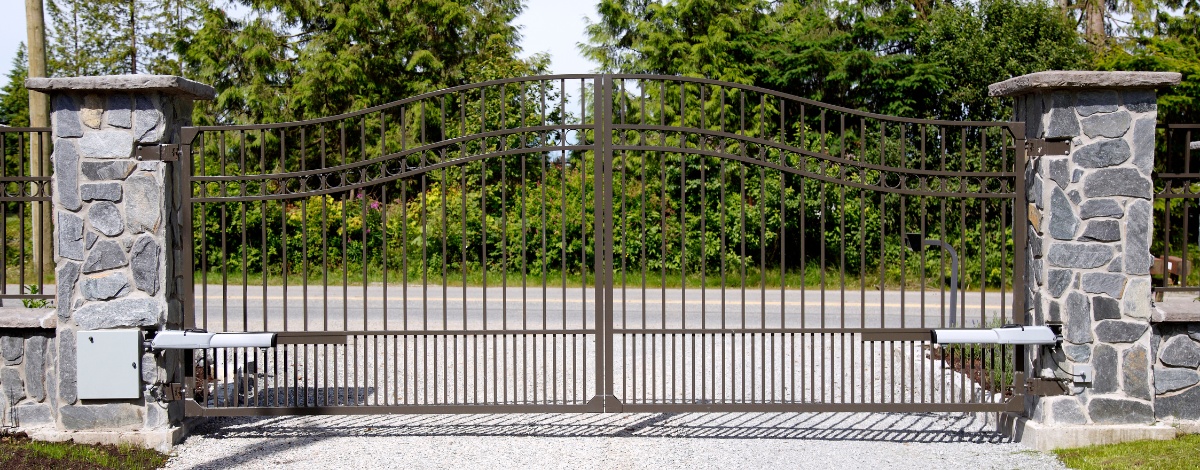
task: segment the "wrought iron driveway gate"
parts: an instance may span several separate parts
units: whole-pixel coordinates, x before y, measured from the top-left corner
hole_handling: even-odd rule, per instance
[[[275,348],[195,350],[183,388],[190,415],[377,413],[694,411],[907,411],[1000,410],[1021,405],[1023,350],[1011,347],[936,348],[929,344],[929,328],[994,326],[1023,322],[1023,297],[1010,291],[1022,282],[1025,249],[1024,130],[1022,123],[952,122],[895,118],[835,107],[755,87],[683,77],[628,75],[563,75],[491,81],[434,92],[346,115],[286,124],[186,128],[181,158],[183,241],[195,282],[185,295],[184,328],[278,332]],[[907,235],[944,241],[961,255],[962,290],[950,289],[950,258],[934,248],[907,250],[901,242]]]

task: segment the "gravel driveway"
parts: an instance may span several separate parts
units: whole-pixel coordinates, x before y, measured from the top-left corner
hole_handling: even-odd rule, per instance
[[[1063,468],[1054,456],[1033,451],[990,431],[976,414],[796,413],[697,413],[691,414],[401,415],[306,417],[219,418],[209,420],[176,449],[166,468],[513,468],[522,467],[545,468],[865,468],[961,469],[966,468],[1019,469]]]

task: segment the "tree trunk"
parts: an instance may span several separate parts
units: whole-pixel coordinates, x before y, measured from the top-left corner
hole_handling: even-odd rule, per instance
[[[1104,13],[1105,7],[1102,0],[1088,0],[1085,12],[1086,18],[1085,35],[1088,41],[1095,47],[1099,48],[1104,44],[1107,37],[1105,31]]]
[[[54,271],[53,256],[51,210],[51,204],[46,202],[32,202],[31,206],[32,218],[32,250],[34,269],[39,284],[48,277],[44,270]],[[26,0],[26,15],[28,50],[28,77],[47,77],[43,0]],[[50,137],[48,133],[34,134],[31,140],[30,176],[50,176]],[[30,90],[29,95],[30,127],[50,127],[47,95]],[[42,189],[41,194],[47,194],[50,188],[48,184]]]

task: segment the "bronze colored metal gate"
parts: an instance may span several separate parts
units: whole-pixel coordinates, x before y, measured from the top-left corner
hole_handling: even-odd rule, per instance
[[[696,411],[939,411],[1008,409],[1021,403],[1023,350],[1009,346],[938,347],[930,343],[929,329],[997,326],[1024,322],[1024,297],[1011,291],[1022,283],[1025,250],[1024,131],[1022,123],[929,121],[863,113],[751,86],[682,77],[601,74],[548,76],[492,81],[434,92],[345,115],[284,124],[187,128],[181,154],[185,266],[195,283],[185,294],[183,328],[278,333],[276,347],[192,350],[182,391],[191,415],[382,413]]]

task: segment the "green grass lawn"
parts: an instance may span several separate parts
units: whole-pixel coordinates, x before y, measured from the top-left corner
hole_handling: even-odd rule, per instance
[[[21,435],[0,435],[0,467],[7,470],[26,469],[144,469],[161,468],[167,460],[168,456],[159,452],[126,445],[117,446],[109,445],[87,445],[70,442],[60,443],[33,441]]]
[[[1054,451],[1069,468],[1088,470],[1093,469],[1191,469],[1200,468],[1200,434],[1182,435],[1174,440],[1162,441],[1140,441],[1108,445],[1103,445],[1072,449],[1065,449]]]

